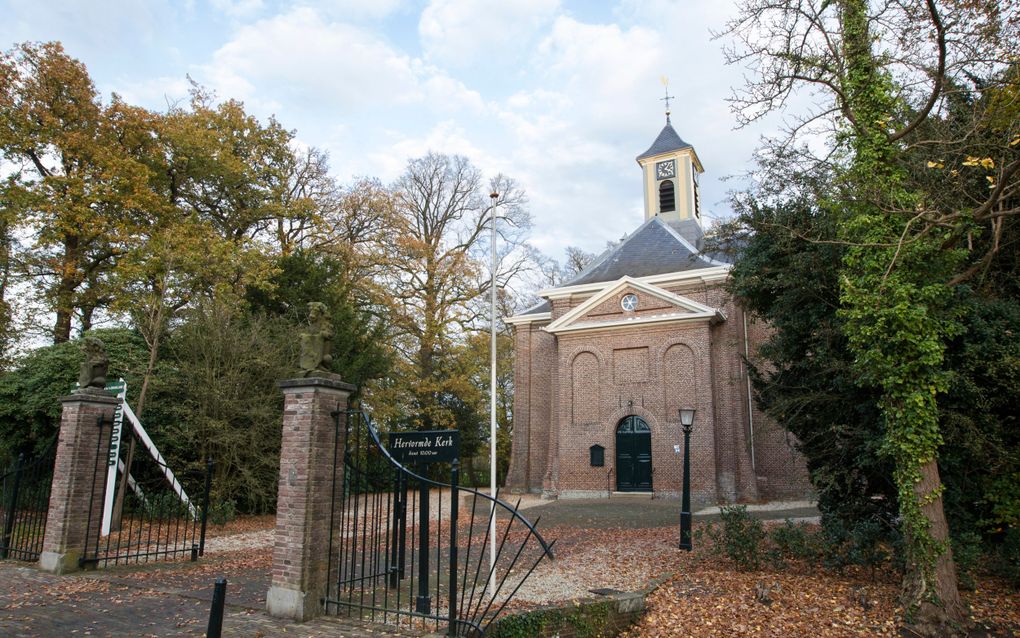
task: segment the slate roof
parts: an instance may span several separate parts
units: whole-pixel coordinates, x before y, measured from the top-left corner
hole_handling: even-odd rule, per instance
[[[547,299],[543,299],[541,302],[519,313],[518,316],[547,313],[552,311],[552,307],[551,302]]]
[[[636,278],[668,273],[693,270],[723,265],[727,262],[711,257],[700,252],[701,232],[692,219],[682,222],[667,222],[658,217],[653,217],[614,247],[599,256],[583,271],[561,286],[569,286],[617,280],[625,275]],[[692,234],[692,225],[697,232],[697,240],[693,242],[686,236]]]
[[[701,252],[704,247],[703,233],[695,220],[665,221],[659,217],[653,217],[616,245],[594,259],[590,265],[571,280],[563,283],[560,287],[615,281],[624,276],[637,278],[667,273],[689,271],[729,264],[727,256],[721,253]],[[545,300],[521,312],[518,317],[551,312],[551,301]]]
[[[650,148],[636,158],[638,160],[664,153],[692,147],[692,145],[682,140],[672,126],[667,117],[667,123],[657,137]]]

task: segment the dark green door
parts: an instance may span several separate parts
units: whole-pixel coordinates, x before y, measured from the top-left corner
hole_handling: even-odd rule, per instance
[[[616,438],[616,453],[617,491],[652,491],[651,440],[650,429],[644,420],[636,416],[628,416],[621,420],[617,427]]]

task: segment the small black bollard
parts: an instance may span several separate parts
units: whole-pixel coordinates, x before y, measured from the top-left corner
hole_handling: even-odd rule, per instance
[[[221,638],[225,601],[227,583],[227,579],[220,577],[215,583],[211,609],[210,613],[208,626],[206,634],[206,638]]]

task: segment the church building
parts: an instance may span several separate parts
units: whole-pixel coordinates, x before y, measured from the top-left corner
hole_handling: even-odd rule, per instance
[[[680,496],[683,435],[679,417],[680,408],[696,408],[691,444],[691,486],[694,503],[744,502],[808,496],[810,489],[803,458],[794,448],[792,436],[766,418],[754,405],[744,357],[752,359],[769,328],[746,313],[723,289],[732,265],[724,257],[706,252],[698,180],[704,169],[694,148],[676,133],[667,114],[666,124],[649,149],[637,157],[644,200],[644,223],[568,282],[540,292],[543,302],[507,320],[513,326],[515,362],[512,457],[506,486],[513,491],[541,493],[550,497],[606,497],[618,492],[638,492],[660,497]]]

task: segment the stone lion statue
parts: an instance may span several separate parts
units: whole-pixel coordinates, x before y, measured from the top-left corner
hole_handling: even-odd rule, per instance
[[[308,307],[309,312],[308,323],[308,331],[300,334],[300,351],[299,366],[302,377],[320,376],[324,373],[329,374],[328,367],[332,360],[332,350],[333,328],[327,317],[327,306],[320,302],[309,302]]]
[[[105,352],[105,346],[101,340],[92,336],[86,336],[83,341],[86,358],[81,364],[78,382],[80,390],[98,389],[105,390],[109,361]]]

